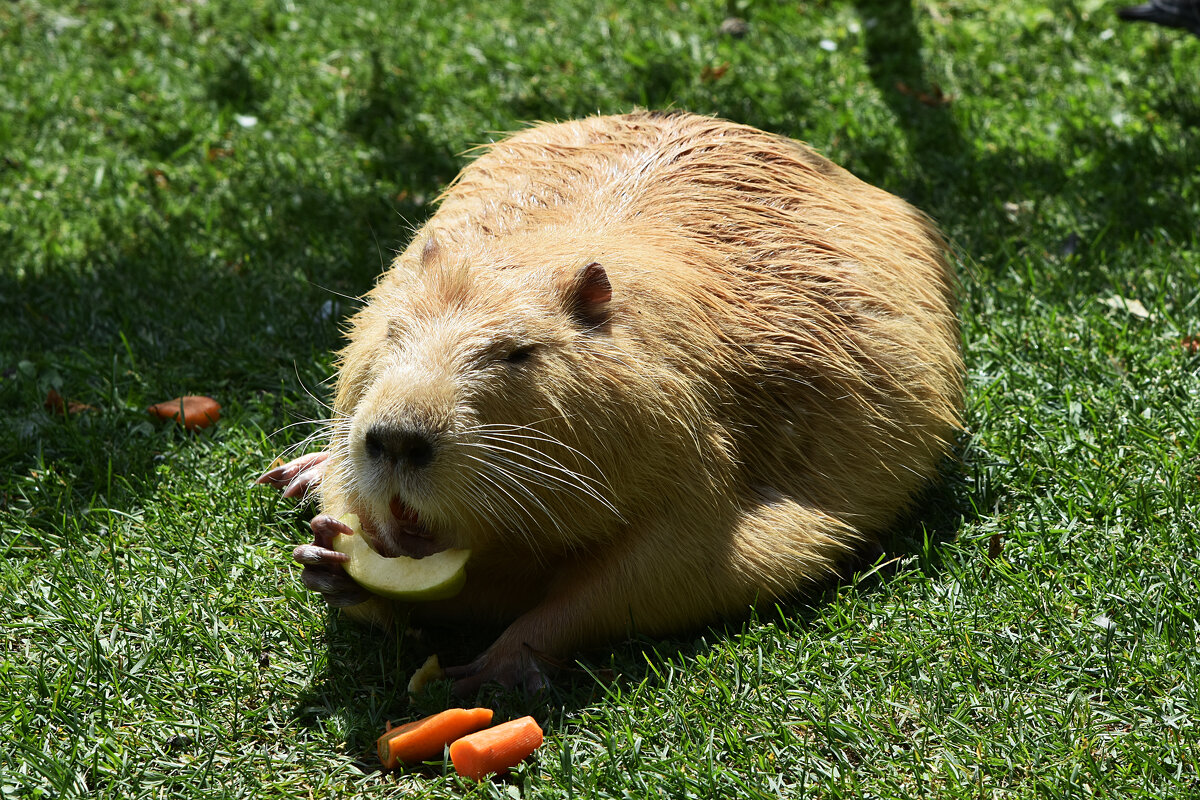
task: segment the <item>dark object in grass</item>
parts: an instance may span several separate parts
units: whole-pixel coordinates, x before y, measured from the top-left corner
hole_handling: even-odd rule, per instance
[[[993,561],[999,558],[1003,550],[1003,538],[999,532],[995,532],[989,537],[988,554],[988,558]]]
[[[1169,27],[1182,29],[1200,37],[1200,0],[1151,0],[1140,5],[1121,8],[1117,12],[1122,21],[1147,22]]]
[[[353,321],[341,360],[328,450],[269,470],[260,480],[298,495],[319,484],[323,512],[313,520],[314,544],[302,548],[305,584],[343,606],[350,591],[339,555],[328,549],[333,515],[356,512],[369,543],[384,556],[428,554],[430,547],[471,549],[463,591],[453,598],[411,606],[414,622],[502,623],[510,627],[472,664],[446,670],[458,692],[472,692],[485,681],[539,688],[544,663],[629,634],[670,634],[819,584],[890,525],[935,473],[958,430],[962,388],[954,277],[936,226],[905,202],[864,183],[801,144],[751,128],[696,115],[643,113],[532,127],[497,143],[458,175],[435,214],[383,276]],[[386,623],[395,606],[376,596],[345,609],[360,619]]]
[[[93,406],[86,404],[73,401],[68,402],[53,388],[48,391],[47,396],[44,402],[44,406],[48,411],[65,416],[72,415],[95,410]]]
[[[169,752],[174,753],[183,751],[192,746],[194,740],[190,736],[183,734],[174,734],[166,740],[166,747]]]

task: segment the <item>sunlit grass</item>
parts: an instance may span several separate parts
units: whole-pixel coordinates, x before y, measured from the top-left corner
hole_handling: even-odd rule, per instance
[[[1200,413],[1200,99],[1200,40],[1155,28],[1119,26],[1111,3],[648,3],[157,3],[45,4],[21,0],[0,8],[0,627],[0,797],[574,796],[755,797],[1183,797],[1200,795],[1197,779]],[[642,105],[717,114],[805,140],[868,180],[915,201],[943,225],[960,256],[970,397],[963,460],[895,536],[879,570],[820,598],[674,639],[627,643],[588,655],[546,697],[486,696],[501,717],[534,712],[547,728],[547,745],[509,781],[470,787],[436,769],[384,776],[371,748],[383,725],[445,706],[444,685],[408,699],[404,683],[434,644],[400,628],[389,637],[344,623],[301,588],[288,554],[307,528],[292,506],[250,482],[275,454],[301,441],[321,416],[340,323],[477,143],[527,122],[626,111]],[[149,422],[146,405],[185,393],[211,394],[225,406],[222,422],[197,436]],[[63,419],[42,406],[50,388],[95,410]],[[749,23],[740,38],[719,29],[731,13]]]

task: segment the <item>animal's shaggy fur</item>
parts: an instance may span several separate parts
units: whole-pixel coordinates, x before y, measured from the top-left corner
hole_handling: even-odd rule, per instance
[[[440,544],[474,549],[467,589],[459,598],[419,609],[432,616],[491,617],[513,623],[475,667],[481,676],[520,680],[524,647],[556,655],[634,630],[653,634],[676,630],[786,593],[829,574],[847,553],[891,524],[948,451],[958,425],[962,388],[954,283],[942,240],[929,220],[900,199],[860,181],[799,143],[710,117],[645,113],[533,127],[492,145],[444,192],[439,209],[384,275],[354,319],[340,363],[332,453],[322,486],[327,511],[357,510],[386,551],[395,497],[412,510]],[[432,461],[418,471],[382,466],[364,453],[363,434],[373,424],[426,431],[437,446]]]

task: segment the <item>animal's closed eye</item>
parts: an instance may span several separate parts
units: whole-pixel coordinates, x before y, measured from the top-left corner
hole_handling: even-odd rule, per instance
[[[513,364],[519,364],[528,361],[536,349],[536,345],[530,344],[516,347],[511,350],[504,355],[502,360],[506,363]]]

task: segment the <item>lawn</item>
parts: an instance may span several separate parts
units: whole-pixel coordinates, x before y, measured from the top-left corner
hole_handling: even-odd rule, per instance
[[[1200,797],[1200,93],[1200,38],[1116,20],[1117,0],[890,2],[514,2],[218,0],[58,3],[18,0],[0,5],[0,780],[0,797],[942,797],[947,798]],[[531,712],[547,729],[545,747],[508,779],[468,785],[436,766],[384,774],[372,750],[384,724],[439,710],[452,701],[444,683],[407,696],[406,679],[436,645],[402,626],[386,635],[349,625],[301,587],[289,550],[308,533],[304,512],[251,481],[279,453],[302,442],[323,415],[341,323],[394,250],[403,246],[474,145],[528,122],[643,108],[676,108],[718,115],[804,140],[867,180],[914,201],[944,226],[960,268],[969,395],[961,457],[892,537],[879,564],[813,598],[668,640],[636,640],[584,655],[546,695],[495,693],[478,697],[503,719]],[[220,423],[197,434],[149,420],[147,405],[183,394],[210,394],[224,406]],[[59,416],[43,405],[50,389],[93,409]],[[487,640],[466,631],[445,657],[459,659]],[[730,15],[746,20],[741,36],[721,31]]]

